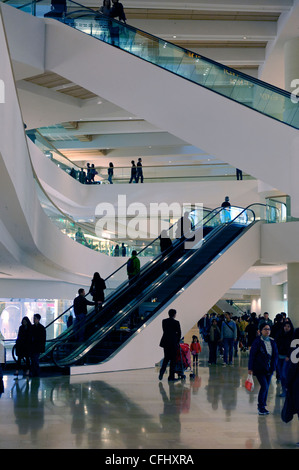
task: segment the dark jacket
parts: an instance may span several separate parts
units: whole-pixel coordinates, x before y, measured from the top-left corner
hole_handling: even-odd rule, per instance
[[[299,418],[299,362],[292,362],[290,359],[287,374],[287,389],[291,399],[292,407],[293,414],[297,414]]]
[[[277,336],[275,340],[278,350],[278,354],[281,356],[288,356],[290,352],[290,346],[292,341],[293,335],[293,329],[286,333],[284,330],[281,330],[279,334]]]
[[[160,343],[160,347],[165,348],[172,349],[176,349],[178,346],[181,336],[181,329],[179,321],[178,321],[173,318],[167,318],[162,321],[162,325],[163,333]]]
[[[18,335],[16,342],[16,354],[17,356],[22,358],[23,357],[29,356],[32,350],[32,326],[31,324],[26,327],[22,324],[19,328]]]
[[[45,352],[46,336],[46,330],[44,326],[39,323],[40,324],[33,324],[32,329],[32,352],[35,353],[41,353]]]
[[[270,360],[263,340],[258,336],[253,342],[250,351],[248,366],[248,370],[253,370],[253,375],[266,374],[272,374],[275,370],[277,365],[278,359],[278,352],[276,344],[274,340],[270,338],[272,349],[272,355]]]
[[[117,18],[118,16],[119,21],[123,21],[126,22],[126,17],[124,11],[123,5],[120,3],[118,3],[113,5],[110,12],[110,16],[113,18]]]
[[[159,237],[160,241],[160,247],[161,253],[165,252],[166,250],[170,250],[170,249],[172,246],[172,242],[170,238],[166,237],[161,237],[161,236]]]
[[[79,295],[74,299],[74,303],[73,305],[75,316],[82,314],[86,315],[87,313],[87,305],[95,305],[95,303],[93,302],[88,301],[84,296],[80,295]]]
[[[104,302],[104,291],[106,288],[105,280],[101,278],[97,278],[99,279],[92,280],[91,286],[89,291],[93,298],[93,301],[99,301]]]

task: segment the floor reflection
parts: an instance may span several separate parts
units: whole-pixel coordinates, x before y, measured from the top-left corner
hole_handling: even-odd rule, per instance
[[[247,392],[244,385],[247,374],[247,359],[244,358],[231,367],[207,366],[203,361],[193,369],[194,376],[188,374],[185,381],[171,382],[158,380],[158,370],[152,369],[67,377],[63,376],[14,380],[12,375],[4,375],[0,389],[0,425],[1,435],[0,448],[123,449],[192,449],[219,448],[258,449],[293,448],[298,439],[298,424],[295,418],[289,426],[282,423],[280,416],[283,401],[279,396],[280,390],[274,377],[269,392],[270,415],[259,417],[257,413],[258,384],[253,393]]]

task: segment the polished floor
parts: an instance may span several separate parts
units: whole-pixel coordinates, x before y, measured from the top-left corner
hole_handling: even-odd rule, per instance
[[[194,368],[195,378],[191,381],[189,371],[185,382],[168,383],[167,376],[159,383],[157,368],[142,370],[107,373],[93,375],[45,377],[14,380],[13,373],[5,372],[3,378],[4,390],[0,399],[0,449],[7,449],[132,449],[166,449],[170,450],[195,449],[295,449],[299,438],[299,423],[296,417],[289,425],[282,422],[280,416],[283,400],[279,397],[280,389],[274,376],[270,388],[268,405],[271,415],[258,417],[256,408],[258,384],[250,394],[243,386],[247,375],[247,357],[243,356],[235,359],[234,365],[225,367],[207,365],[207,348],[203,348],[199,366]]]

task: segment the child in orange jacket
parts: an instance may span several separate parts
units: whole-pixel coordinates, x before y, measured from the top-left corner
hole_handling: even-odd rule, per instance
[[[190,345],[190,350],[191,354],[193,357],[193,366],[195,363],[198,364],[198,357],[200,352],[201,354],[201,346],[199,342],[199,340],[197,336],[193,335],[192,338],[192,342]]]

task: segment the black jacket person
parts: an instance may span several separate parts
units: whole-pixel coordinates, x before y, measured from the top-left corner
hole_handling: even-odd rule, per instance
[[[159,380],[162,380],[165,371],[169,361],[170,361],[170,368],[168,380],[171,381],[175,380],[174,374],[175,370],[175,366],[176,358],[177,353],[181,336],[181,329],[179,321],[175,320],[176,310],[170,309],[168,313],[169,317],[168,319],[164,319],[162,322],[163,335],[160,342],[160,346],[164,349],[164,358],[161,369],[160,368]]]

